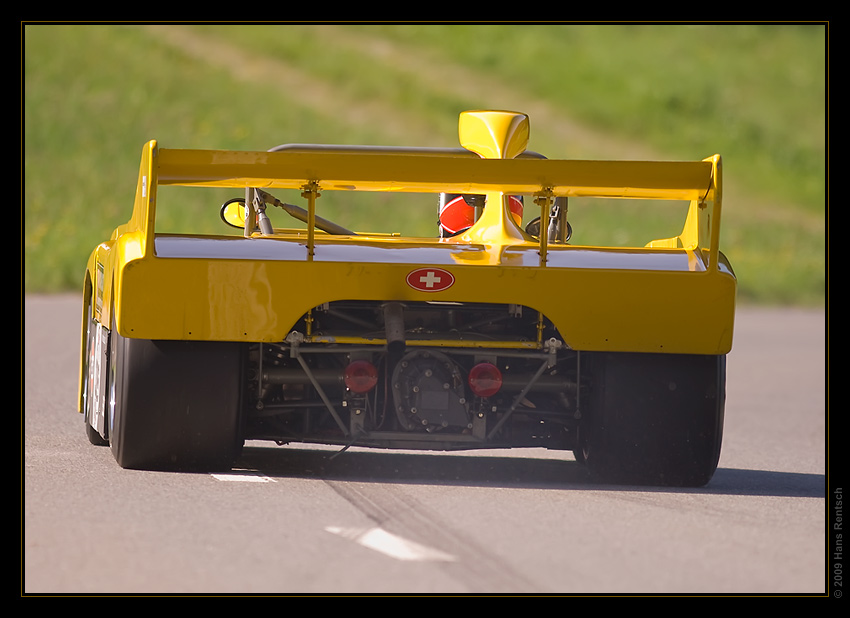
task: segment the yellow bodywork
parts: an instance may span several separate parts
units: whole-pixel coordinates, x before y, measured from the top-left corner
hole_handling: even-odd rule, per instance
[[[299,319],[314,308],[335,300],[480,302],[524,305],[543,314],[557,327],[565,345],[577,350],[724,354],[731,349],[736,281],[719,248],[721,201],[721,157],[689,162],[555,160],[522,157],[529,135],[527,116],[510,112],[468,112],[461,115],[460,138],[467,155],[391,149],[302,148],[270,152],[165,149],[152,140],[143,150],[132,218],[94,251],[89,261],[87,283],[93,291],[98,319],[128,338],[268,342],[283,341]],[[689,201],[690,207],[680,235],[635,249],[577,246],[529,236],[511,217],[507,204],[507,195],[527,195],[526,210],[539,208],[544,222],[553,198],[589,196]],[[166,185],[302,190],[308,205],[308,230],[264,235],[253,228],[253,211],[243,237],[200,237],[186,245],[155,233],[157,188]],[[486,194],[484,213],[468,231],[451,238],[410,238],[364,234],[332,235],[315,230],[316,202],[327,191],[377,191],[398,193],[401,205],[407,192]],[[408,273],[423,266],[448,271],[454,278],[451,288],[433,292],[416,290],[405,283]],[[541,347],[542,341],[512,343],[524,347]],[[312,341],[324,341],[319,334],[307,333]]]

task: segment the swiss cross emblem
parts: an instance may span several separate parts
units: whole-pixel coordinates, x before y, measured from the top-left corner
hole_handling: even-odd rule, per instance
[[[445,270],[437,268],[420,268],[408,273],[406,280],[408,285],[413,288],[419,291],[430,292],[436,292],[445,290],[452,286],[454,282],[454,276],[449,272]]]

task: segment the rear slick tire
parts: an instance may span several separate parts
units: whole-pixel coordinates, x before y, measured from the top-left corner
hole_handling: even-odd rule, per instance
[[[718,464],[722,439],[725,403],[725,356],[606,353],[592,355],[593,387],[586,417],[580,431],[582,455],[591,473],[606,482],[629,484],[692,487],[702,487],[710,481]]]
[[[241,345],[234,343],[174,341],[159,341],[125,338],[113,327],[111,337],[109,400],[110,444],[114,456],[120,467],[133,469],[210,471],[230,469],[241,445],[240,426],[240,395]]]

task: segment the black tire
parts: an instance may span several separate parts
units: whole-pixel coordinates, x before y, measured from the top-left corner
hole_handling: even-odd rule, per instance
[[[108,416],[111,449],[118,464],[124,468],[156,470],[180,470],[209,471],[230,469],[241,447],[240,422],[240,393],[241,347],[238,343],[141,340],[122,337],[113,327],[110,336],[110,408]]]
[[[108,439],[100,435],[92,425],[90,419],[99,412],[95,409],[97,400],[104,406],[104,398],[95,396],[94,390],[97,383],[95,374],[98,370],[97,366],[93,361],[93,354],[97,332],[97,325],[93,317],[91,298],[85,300],[84,311],[84,323],[86,327],[86,343],[83,360],[83,370],[81,375],[82,383],[82,411],[86,435],[90,443],[97,446],[105,446],[109,444]]]
[[[725,356],[605,353],[591,355],[592,385],[589,406],[584,412],[580,435],[580,459],[584,460],[591,473],[608,482],[648,485],[699,487],[708,483],[716,470],[721,448],[725,403]]]

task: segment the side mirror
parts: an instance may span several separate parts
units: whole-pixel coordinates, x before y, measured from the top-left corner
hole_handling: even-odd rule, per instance
[[[244,229],[246,216],[245,198],[234,198],[224,203],[221,208],[220,213],[220,217],[225,224],[238,229]]]

